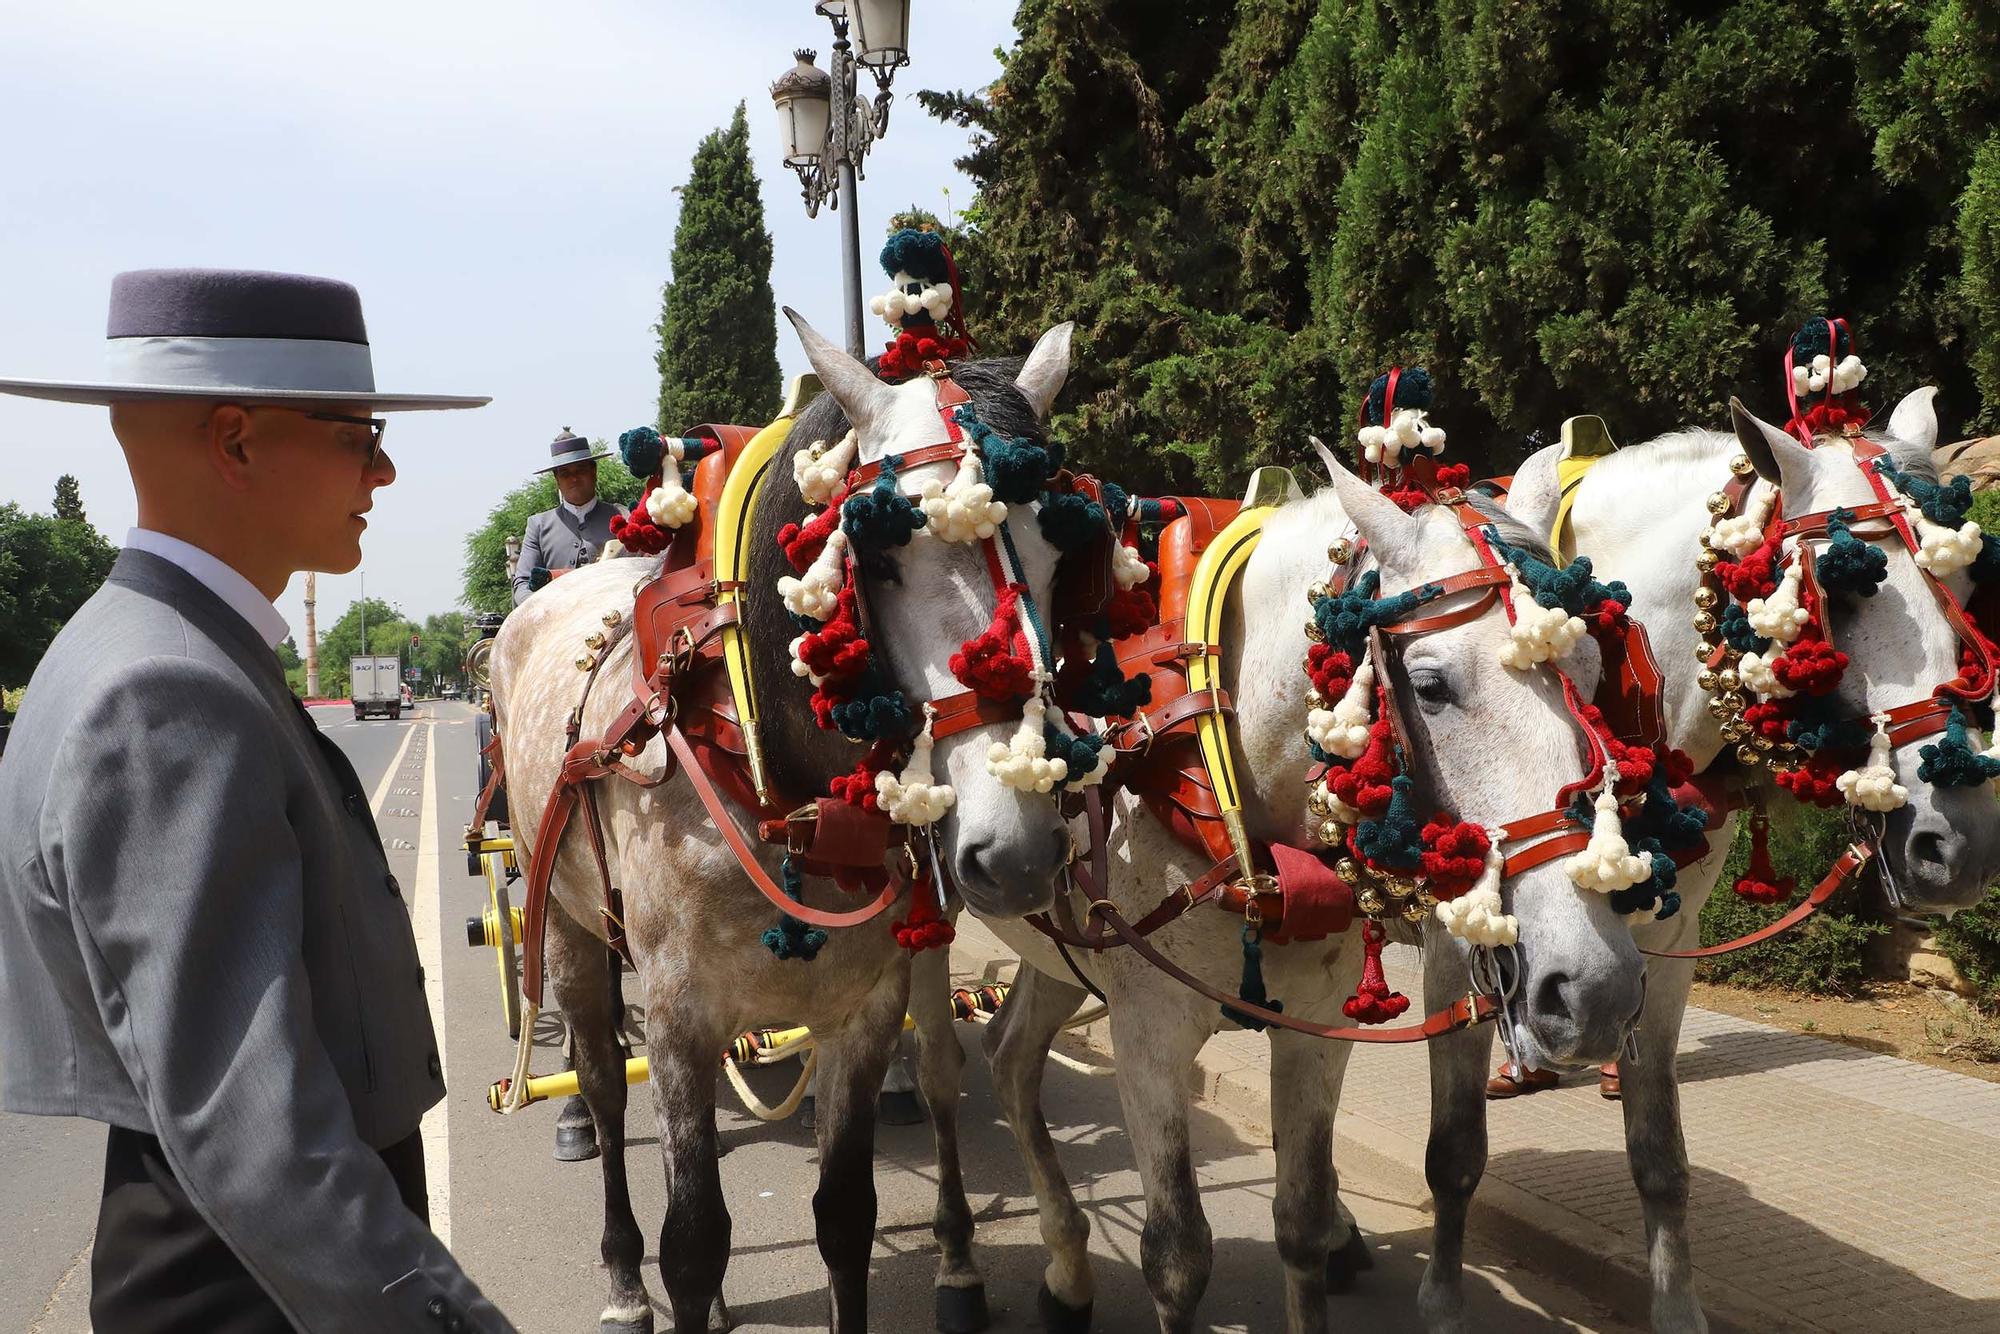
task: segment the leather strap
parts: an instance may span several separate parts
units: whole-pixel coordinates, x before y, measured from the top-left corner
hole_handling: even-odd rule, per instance
[[[1641,952],[1652,957],[1679,959],[1705,959],[1727,954],[1762,943],[1799,925],[1821,907],[1865,865],[1872,855],[1865,845],[1855,844],[1846,850],[1809,894],[1782,917],[1759,930],[1723,943],[1687,951],[1658,951],[1641,948]]]

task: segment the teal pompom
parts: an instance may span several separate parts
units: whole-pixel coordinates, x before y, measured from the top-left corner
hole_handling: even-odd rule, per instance
[[[1059,758],[1065,761],[1068,772],[1066,778],[1055,786],[1061,789],[1082,778],[1096,768],[1099,754],[1106,743],[1105,738],[1095,733],[1074,734],[1053,724],[1045,724],[1044,732],[1045,754],[1051,760]]]
[[[1967,720],[1957,708],[1952,709],[1941,741],[1920,747],[1919,779],[1938,787],[1974,787],[2000,776],[2000,761],[1974,751],[1970,743]]]
[[[1246,925],[1242,933],[1243,966],[1239,986],[1239,999],[1245,1003],[1282,1014],[1283,1002],[1269,999],[1261,964],[1261,933],[1257,927]],[[1268,1024],[1228,1005],[1220,1007],[1224,1017],[1250,1031],[1262,1031]]]
[[[917,504],[898,489],[895,471],[901,460],[898,455],[883,459],[877,479],[872,486],[848,498],[842,508],[843,526],[857,551],[872,554],[880,553],[893,546],[906,545],[914,533],[926,525],[926,516]]]
[[[1421,831],[1413,810],[1413,780],[1408,774],[1398,774],[1391,782],[1392,795],[1385,813],[1378,819],[1364,819],[1357,824],[1354,833],[1355,847],[1367,861],[1377,866],[1400,870],[1415,871],[1421,866],[1422,852]]]
[[[1047,481],[1059,468],[1048,448],[1031,440],[1007,437],[979,420],[969,407],[962,406],[955,412],[956,421],[972,439],[980,454],[985,478],[996,499],[1010,505],[1031,503],[1039,498]]]
[[[1083,550],[1094,541],[1108,533],[1107,516],[1103,506],[1081,494],[1043,491],[1037,519],[1043,535],[1058,550],[1065,553]]]
[[[834,704],[830,712],[835,725],[849,740],[874,741],[904,737],[914,732],[912,712],[901,691],[890,690],[865,694]]]
[[[1981,549],[1970,568],[1970,576],[1975,583],[1985,583],[2000,579],[2000,539],[1989,533],[1983,535]]]
[[[621,433],[618,443],[620,455],[627,469],[636,477],[645,478],[660,470],[665,451],[664,443],[658,431],[650,426],[640,426]]]
[[[1725,606],[1719,619],[1719,631],[1724,641],[1740,653],[1761,653],[1770,646],[1770,641],[1756,633],[1750,623],[1746,609],[1740,605],[1732,602]]]
[[[888,237],[879,255],[879,262],[884,273],[892,277],[900,272],[934,284],[951,280],[943,239],[936,233],[908,227],[897,230]]]
[[[1950,483],[1935,483],[1898,469],[1887,455],[1874,461],[1875,472],[1894,483],[1897,489],[1917,505],[1927,519],[1944,527],[1956,529],[1964,523],[1973,501],[1970,478],[1963,476],[1956,477]]]
[[[1075,705],[1078,711],[1093,717],[1123,717],[1134,713],[1151,700],[1153,687],[1151,675],[1143,673],[1128,679],[1121,669],[1114,646],[1107,640],[1099,643],[1088,674],[1076,692]]]
[[[762,944],[779,960],[812,961],[829,937],[823,928],[812,927],[788,913],[781,913],[779,922],[762,933]],[[783,889],[795,901],[803,901],[803,876],[795,858],[788,855],[781,861],[781,881]]]
[[[1523,549],[1507,546],[1488,528],[1488,539],[1504,561],[1513,566],[1539,606],[1546,608],[1561,608],[1573,616],[1589,616],[1598,612],[1608,600],[1628,609],[1632,600],[1629,590],[1622,581],[1601,582],[1594,579],[1589,556],[1577,556],[1561,568],[1550,565]]]
[[[1325,644],[1356,657],[1364,650],[1369,630],[1378,625],[1392,624],[1423,603],[1439,595],[1441,586],[1432,583],[1391,597],[1379,597],[1380,573],[1373,569],[1364,572],[1347,591],[1318,599],[1314,604],[1313,617]]]
[[[1822,586],[1829,592],[1853,594],[1864,597],[1872,596],[1887,576],[1887,556],[1885,552],[1854,535],[1849,527],[1855,516],[1849,509],[1836,509],[1828,518],[1827,529],[1831,543],[1815,559],[1814,570]]]
[[[1433,383],[1425,367],[1403,369],[1398,376],[1394,407],[1398,409],[1429,410],[1433,399]],[[1388,374],[1384,372],[1371,382],[1365,401],[1364,410],[1368,424],[1382,425],[1384,418],[1384,397],[1387,391]]]

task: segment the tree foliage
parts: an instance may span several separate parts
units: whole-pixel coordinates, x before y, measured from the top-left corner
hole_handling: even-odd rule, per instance
[[[73,475],[64,474],[56,480],[52,514],[56,519],[88,522],[81,500],[79,483]]]
[[[512,607],[511,567],[505,558],[506,538],[522,536],[529,516],[555,507],[559,500],[552,475],[542,474],[507,493],[490,512],[483,524],[465,538],[462,603],[476,613],[505,615]],[[600,498],[629,507],[637,501],[644,484],[613,459],[599,463],[598,492]],[[602,442],[593,441],[593,448],[604,448]]]
[[[349,605],[337,622],[321,639],[320,658],[321,686],[328,698],[346,697],[350,688],[350,659],[363,654],[398,657],[400,665],[407,668],[411,659],[410,639],[421,630],[392,603],[373,597]],[[362,624],[364,603],[366,614],[366,650],[362,645]]]
[[[1832,0],[1821,7],[1741,0],[1669,7],[1624,0],[1190,0],[1165,24],[1144,0],[1022,0],[999,81],[981,93],[923,93],[932,115],[976,130],[963,166],[979,184],[959,250],[974,326],[992,351],[1021,351],[1047,323],[1078,320],[1077,360],[1058,425],[1076,461],[1148,490],[1233,489],[1253,464],[1305,460],[1307,431],[1347,441],[1368,381],[1389,363],[1429,365],[1454,454],[1489,472],[1510,469],[1528,437],[1582,411],[1602,414],[1621,441],[1722,418],[1730,394],[1781,418],[1783,341],[1804,316],[1828,310],[1854,318],[1879,405],[1921,383],[1939,383],[1948,415],[1991,426],[2000,420],[2000,15],[1976,0]]]
[[[0,504],[0,686],[24,686],[55,635],[106,578],[118,551],[85,520],[27,513],[14,503]]]
[[[687,183],[681,190],[681,209],[672,252],[672,277],[664,287],[656,360],[660,376],[658,428],[674,435],[705,422],[763,425],[775,416],[780,405],[780,371],[777,355],[776,305],[771,285],[772,243],[765,226],[760,187],[750,157],[745,106],[740,102],[728,127],[708,134],[697,148]]]

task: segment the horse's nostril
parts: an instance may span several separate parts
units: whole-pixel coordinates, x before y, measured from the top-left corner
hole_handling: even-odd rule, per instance
[[[1567,1019],[1572,1017],[1572,1007],[1570,1001],[1571,980],[1568,975],[1558,972],[1551,972],[1542,977],[1535,987],[1535,1008],[1541,1015],[1554,1019]]]
[[[1951,860],[1951,850],[1947,836],[1941,832],[1927,830],[1916,833],[1910,841],[1910,857],[1913,862],[1947,868]]]

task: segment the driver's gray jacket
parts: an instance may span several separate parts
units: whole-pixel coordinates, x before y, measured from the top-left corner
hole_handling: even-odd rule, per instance
[[[512,578],[513,604],[518,605],[532,593],[532,575],[537,566],[552,571],[570,569],[594,561],[611,538],[611,518],[627,514],[625,507],[596,498],[582,520],[562,505],[530,516]]]

